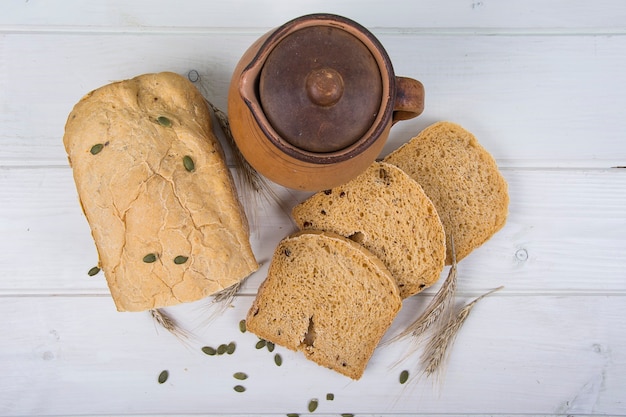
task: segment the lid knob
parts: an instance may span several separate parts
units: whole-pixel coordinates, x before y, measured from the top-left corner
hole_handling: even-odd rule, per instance
[[[259,76],[258,87],[259,102],[270,125],[283,141],[302,151],[316,153],[342,152],[361,139],[374,123],[382,105],[383,99],[382,75],[375,57],[364,43],[346,29],[330,25],[315,24],[298,29],[285,35],[269,52]]]
[[[306,88],[309,99],[315,104],[325,107],[331,106],[338,102],[342,96],[344,91],[344,84],[341,75],[335,70],[331,68],[313,69],[307,76],[306,81]]]

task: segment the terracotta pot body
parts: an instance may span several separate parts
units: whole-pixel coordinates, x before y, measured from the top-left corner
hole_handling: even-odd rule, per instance
[[[379,156],[394,122],[415,117],[423,111],[424,91],[421,82],[408,78],[395,76],[391,63],[383,47],[369,31],[351,20],[336,15],[314,14],[295,19],[261,37],[243,55],[234,71],[229,89],[228,110],[231,129],[238,148],[249,163],[260,173],[275,182],[289,188],[312,191],[331,188],[346,182],[363,172]]]

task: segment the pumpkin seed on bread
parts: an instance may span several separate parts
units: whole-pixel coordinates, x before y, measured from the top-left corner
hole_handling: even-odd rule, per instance
[[[68,118],[63,139],[73,173],[80,202],[91,229],[99,257],[99,264],[106,278],[118,311],[141,311],[199,300],[240,282],[259,268],[251,248],[247,220],[240,203],[220,145],[212,130],[210,113],[205,100],[193,84],[178,74],[165,72],[156,74],[145,74],[129,80],[108,84],[89,93],[75,105]]]

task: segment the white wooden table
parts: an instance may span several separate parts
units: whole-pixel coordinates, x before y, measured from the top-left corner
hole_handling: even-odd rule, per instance
[[[403,1],[201,1],[68,1],[4,1],[0,18],[0,415],[265,415],[306,414],[310,398],[320,399],[315,415],[545,415],[626,415],[626,34],[626,3],[618,0],[498,1],[487,0]],[[417,370],[418,354],[393,367],[410,345],[404,342],[377,350],[362,380],[354,382],[305,360],[301,355],[277,347],[285,362],[277,368],[269,351],[255,349],[256,337],[237,329],[265,275],[275,243],[294,228],[285,214],[272,204],[250,208],[254,250],[264,267],[250,278],[230,309],[210,322],[210,299],[167,310],[194,335],[185,344],[154,325],[147,313],[116,313],[102,275],[86,275],[98,258],[80,207],[62,143],[64,123],[71,108],[86,92],[110,82],[160,70],[199,74],[198,88],[219,107],[225,109],[227,87],[234,66],[245,49],[264,32],[297,16],[315,12],[329,12],[347,16],[369,28],[386,47],[398,74],[422,80],[428,95],[423,116],[394,126],[385,152],[391,151],[434,121],[448,120],[463,124],[495,156],[510,186],[510,215],[505,229],[459,264],[459,303],[504,284],[505,288],[476,306],[456,340],[442,381],[418,380],[400,386],[397,376],[402,369]],[[389,334],[402,330],[433,296],[437,286],[407,301]],[[235,354],[211,357],[201,353],[201,346],[237,342]],[[291,206],[305,196],[276,186],[278,194]],[[247,372],[244,394],[233,391],[235,371]],[[168,369],[170,379],[159,385],[156,376]]]

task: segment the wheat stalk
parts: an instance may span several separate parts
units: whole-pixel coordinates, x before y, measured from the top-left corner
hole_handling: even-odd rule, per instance
[[[428,377],[440,372],[448,356],[450,347],[453,343],[460,329],[474,307],[479,301],[504,287],[501,286],[491,290],[475,299],[463,307],[457,314],[452,316],[430,340],[425,349],[421,357],[421,361],[424,366],[423,372]]]
[[[283,212],[289,215],[289,210],[280,199],[272,187],[270,181],[256,171],[246,160],[237,146],[234,139],[227,114],[216,106],[206,98],[208,94],[207,88],[202,82],[200,74],[195,70],[191,70],[188,74],[188,79],[196,85],[202,93],[205,101],[213,113],[227,141],[226,145],[231,150],[233,161],[238,173],[236,179],[238,186],[238,190],[245,203],[244,207],[249,218],[257,214],[256,206],[260,197],[267,202],[277,204]]]
[[[230,123],[226,114],[208,100],[205,99],[217,119],[218,123],[228,142],[229,148],[231,149],[234,162],[238,170],[239,175],[237,176],[239,187],[242,191],[247,191],[246,196],[250,194],[254,196],[260,195],[268,202],[272,202],[277,204],[282,207],[282,201],[275,192],[268,180],[254,169],[245,158],[237,146],[230,128]]]

